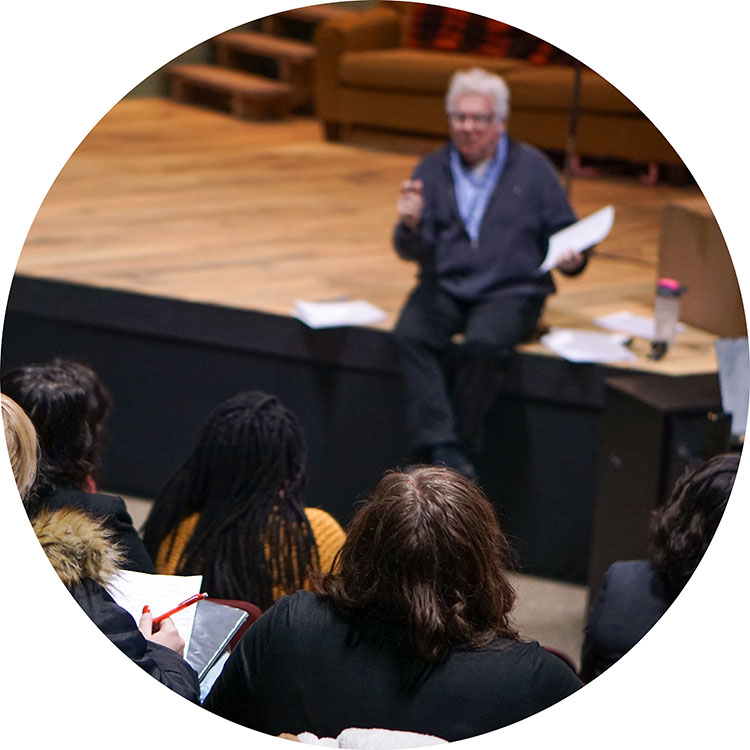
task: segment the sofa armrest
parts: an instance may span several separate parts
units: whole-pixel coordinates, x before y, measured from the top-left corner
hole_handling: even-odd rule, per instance
[[[359,12],[348,13],[321,23],[315,31],[314,40],[316,51],[314,70],[314,94],[316,115],[326,123],[338,123],[341,119],[338,104],[339,95],[338,70],[341,56],[348,51],[395,48],[401,45],[402,28],[399,13],[384,7],[376,7]]]

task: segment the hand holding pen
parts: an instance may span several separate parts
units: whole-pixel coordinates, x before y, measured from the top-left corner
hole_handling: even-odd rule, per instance
[[[184,656],[185,641],[180,635],[170,616],[207,597],[207,593],[194,595],[167,612],[154,618],[151,613],[148,605],[144,606],[142,615],[138,625],[139,629],[146,639],[170,648],[181,656]]]
[[[205,593],[195,594],[165,613],[153,619],[153,625],[158,626],[166,619],[203,599],[207,598],[209,594]]]

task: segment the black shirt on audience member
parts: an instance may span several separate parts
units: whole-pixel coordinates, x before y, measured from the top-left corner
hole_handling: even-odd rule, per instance
[[[581,659],[581,677],[587,682],[600,675],[621,658],[647,634],[681,592],[697,568],[716,532],[732,490],[740,458],[738,452],[715,455],[703,462],[688,466],[676,482],[669,497],[653,511],[651,522],[648,560],[620,561],[613,563],[606,573],[603,584],[592,605],[586,626]]]
[[[667,610],[670,603],[659,575],[648,560],[614,562],[605,575],[604,582],[591,608],[582,650],[581,667],[581,677],[587,682],[598,676],[626,654],[656,623]]]
[[[539,645],[500,637],[486,648],[455,648],[443,662],[433,665],[399,656],[398,632],[375,629],[368,634],[351,627],[331,605],[312,592],[301,591],[281,599],[255,623],[240,641],[203,705],[211,711],[244,726],[273,735],[310,731],[321,737],[334,737],[349,727],[375,727],[431,734],[451,741],[475,736],[520,721],[569,696],[582,685],[568,665]]]
[[[533,715],[575,692],[583,684],[568,664],[536,643],[522,640],[510,618],[516,595],[507,573],[513,555],[488,499],[474,483],[454,470],[433,466],[415,466],[405,471],[388,471],[348,524],[346,538],[331,572],[312,576],[312,589],[281,598],[251,626],[229,658],[204,703],[209,710],[232,721],[269,734],[310,732],[332,738],[352,727],[398,730],[432,735],[453,741],[495,730]]]

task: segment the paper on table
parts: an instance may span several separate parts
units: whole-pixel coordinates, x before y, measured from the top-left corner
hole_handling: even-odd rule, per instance
[[[191,596],[200,592],[202,575],[184,576],[161,575],[121,570],[107,588],[114,601],[128,611],[137,623],[140,619],[144,605],[148,605],[154,617],[161,615]],[[185,643],[184,653],[188,653],[196,610],[195,606],[190,606],[171,617]]]
[[[604,333],[571,329],[553,328],[549,333],[545,334],[540,338],[540,342],[557,354],[567,360],[575,362],[627,362],[637,360],[636,355],[624,345],[630,338],[624,334]]]
[[[596,325],[609,330],[618,331],[649,340],[653,340],[655,331],[655,326],[653,317],[634,314],[627,311],[619,311],[611,314],[594,318],[593,321]],[[678,323],[676,327],[676,332],[683,332],[685,328],[684,324]]]
[[[580,252],[604,240],[610,232],[614,223],[615,211],[613,205],[608,205],[603,208],[552,235],[549,240],[547,255],[537,272],[546,273],[555,267],[563,255],[569,250]]]
[[[315,329],[353,325],[365,325],[381,321],[386,318],[386,312],[363,300],[349,300],[322,302],[312,302],[297,300],[294,305],[294,316],[310,327]]]

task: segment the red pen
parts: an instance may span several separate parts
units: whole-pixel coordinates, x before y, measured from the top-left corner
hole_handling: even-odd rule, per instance
[[[197,602],[208,597],[208,593],[201,593],[192,596],[167,612],[153,619],[153,626],[156,626],[164,620],[179,612]]]

